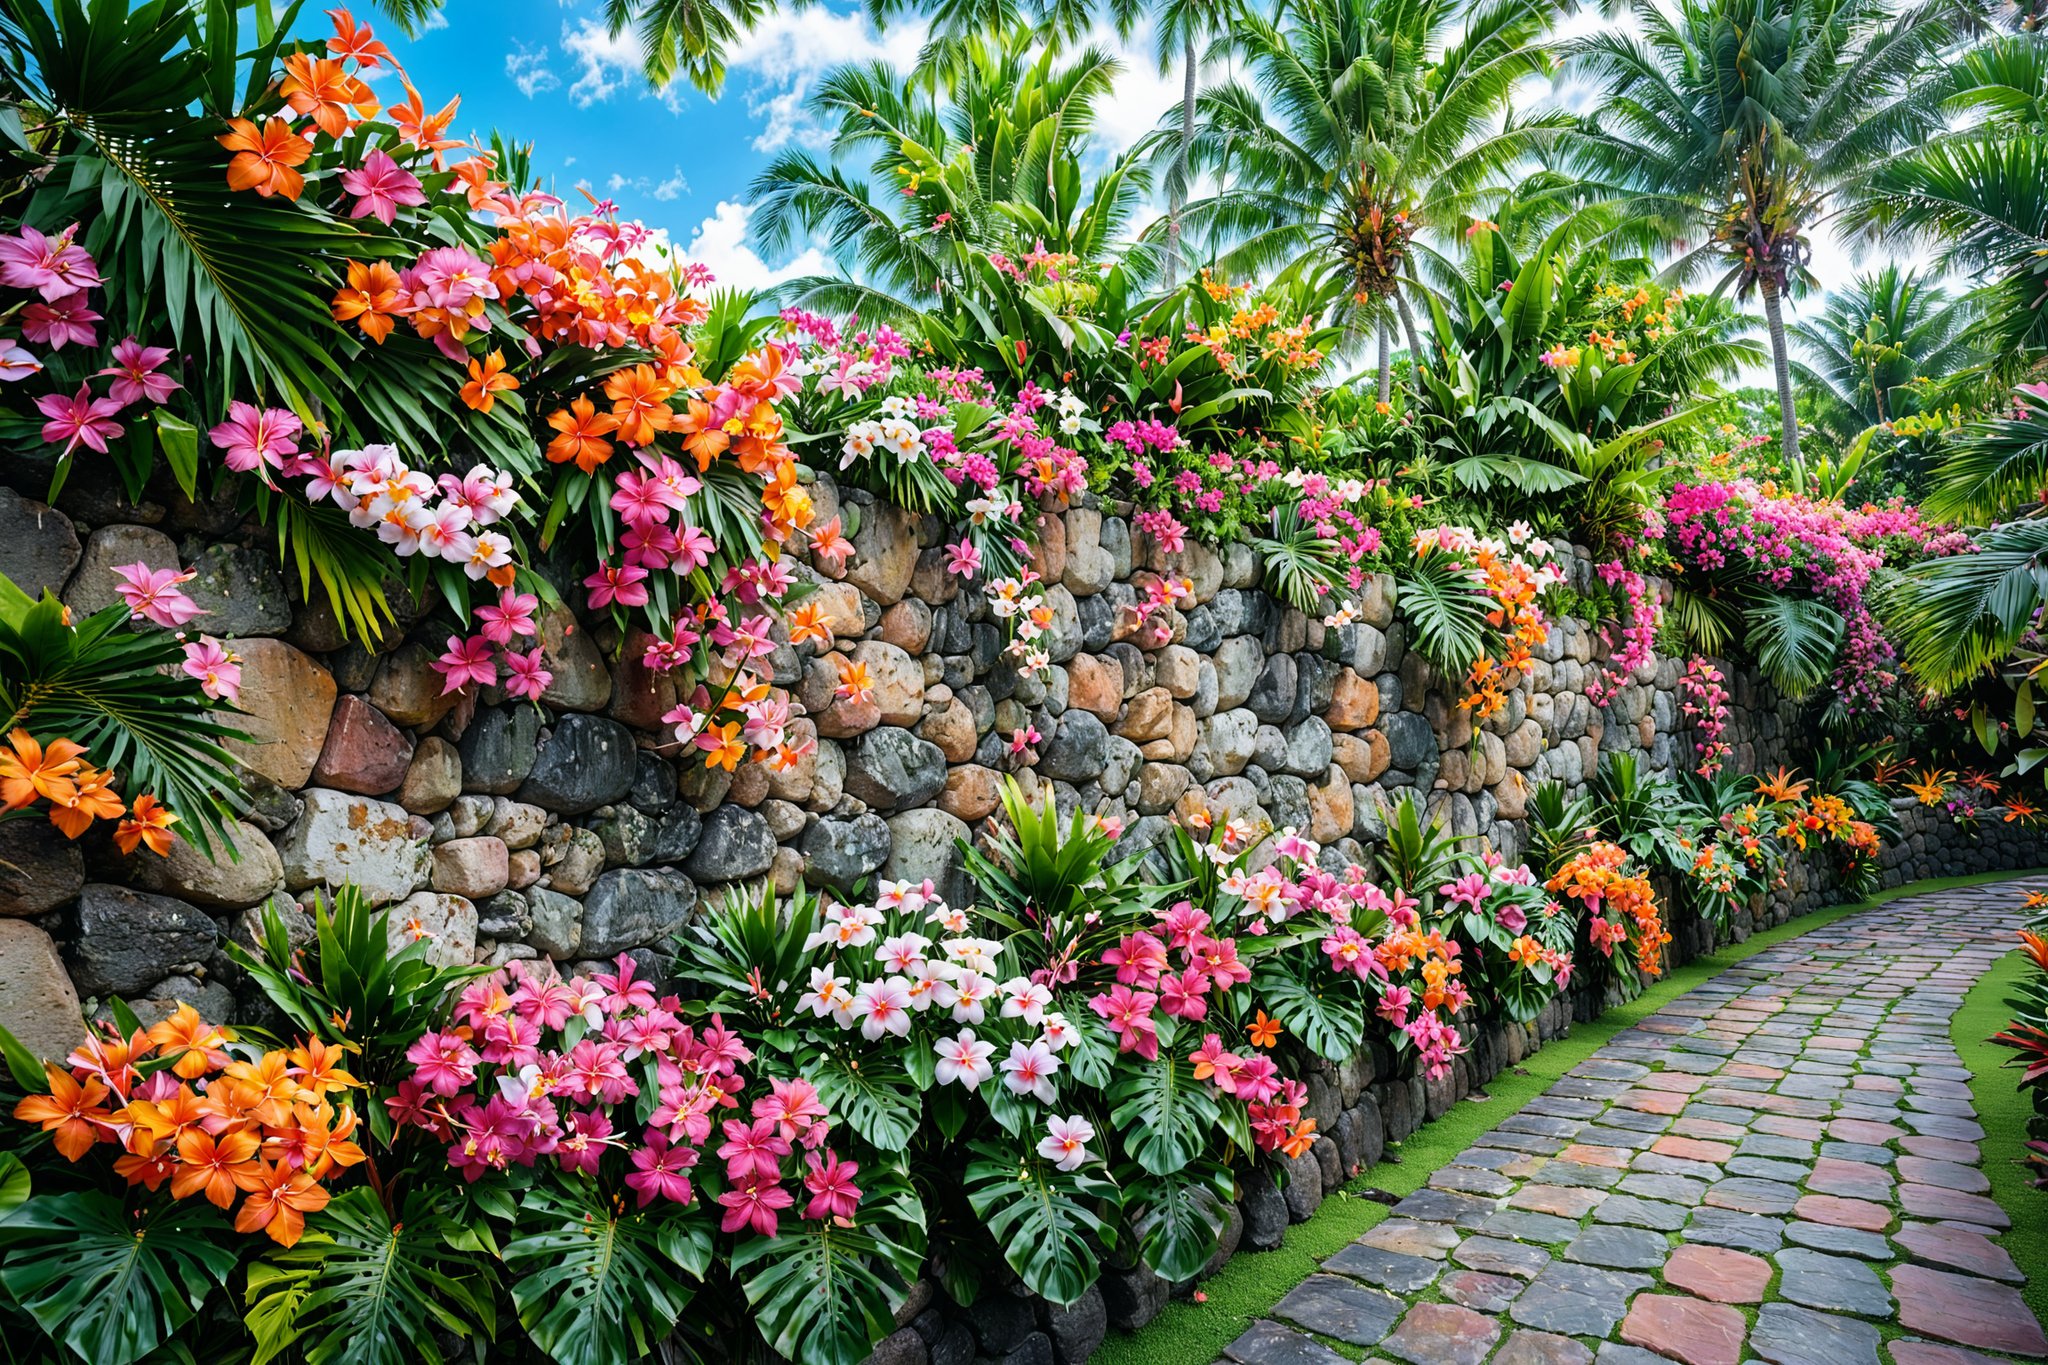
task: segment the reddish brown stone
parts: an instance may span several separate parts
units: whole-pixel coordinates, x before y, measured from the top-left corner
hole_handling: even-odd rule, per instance
[[[1732,1077],[1751,1079],[1774,1080],[1782,1079],[1785,1073],[1782,1069],[1750,1063],[1731,1062],[1722,1069],[1722,1074]]]
[[[1914,1260],[1987,1278],[2019,1282],[2022,1278],[2011,1257],[2003,1248],[1983,1234],[1966,1228],[1939,1224],[1910,1223],[1893,1238]]]
[[[1816,1141],[1823,1137],[1823,1127],[1818,1121],[1767,1114],[1759,1119],[1751,1126],[1759,1133],[1807,1141]]]
[[[1412,1308],[1393,1334],[1380,1343],[1379,1351],[1419,1365],[1477,1365],[1486,1357],[1501,1329],[1498,1320],[1466,1308],[1446,1303],[1422,1303]]]
[[[1852,1079],[1851,1090],[1895,1094],[1903,1093],[1903,1083],[1896,1077],[1862,1074]]]
[[[1995,1359],[1964,1348],[1917,1340],[1900,1340],[1892,1343],[1891,1352],[1894,1365],[2001,1365]]]
[[[1910,1183],[1969,1193],[1982,1193],[1990,1188],[1988,1178],[1975,1167],[1956,1162],[1936,1160],[1915,1156],[1902,1156],[1897,1161],[1898,1178]]]
[[[1607,1196],[1605,1191],[1577,1187],[1533,1184],[1525,1186],[1508,1200],[1508,1206],[1571,1219],[1581,1218]]]
[[[1121,665],[1116,659],[1083,653],[1075,655],[1067,664],[1069,708],[1091,712],[1106,722],[1115,722],[1122,708],[1124,679]]]
[[[1627,1149],[1579,1144],[1573,1144],[1557,1155],[1556,1161],[1624,1169],[1629,1166],[1633,1153]]]
[[[2048,1354],[2048,1339],[2017,1289],[1983,1280],[1908,1264],[1893,1271],[1892,1288],[1899,1305],[1898,1321],[1909,1330],[1978,1348],[2031,1356]]]
[[[1905,1135],[1903,1130],[1894,1124],[1847,1118],[1835,1120],[1827,1125],[1827,1135],[1840,1141],[1879,1145],[1885,1145]]]
[[[363,795],[381,795],[395,790],[403,780],[414,753],[413,740],[361,697],[343,694],[334,708],[323,747],[312,773],[312,784]]]
[[[1727,1143],[1708,1141],[1675,1136],[1666,1136],[1658,1139],[1650,1149],[1659,1154],[1679,1159],[1717,1164],[1725,1163],[1735,1155],[1735,1148]]]
[[[1647,1293],[1636,1297],[1621,1328],[1621,1339],[1690,1365],[1736,1365],[1741,1359],[1747,1324],[1741,1312],[1733,1307],[1672,1295]]]
[[[1873,1201],[1884,1201],[1891,1197],[1894,1182],[1889,1172],[1878,1166],[1823,1157],[1818,1159],[1806,1184],[1815,1193]]]
[[[1323,716],[1333,730],[1360,730],[1373,725],[1379,717],[1380,699],[1378,688],[1371,680],[1360,678],[1348,665],[1339,671],[1333,684],[1331,701]]]
[[[950,763],[965,763],[973,756],[979,739],[972,712],[956,697],[929,712],[917,727],[917,734],[938,747]]]
[[[1720,1247],[1689,1243],[1674,1251],[1665,1268],[1664,1276],[1668,1284],[1704,1299],[1733,1304],[1760,1302],[1773,1272],[1770,1264],[1759,1257]]]
[[[1632,1090],[1615,1101],[1616,1107],[1669,1116],[1681,1113],[1688,1101],[1685,1095],[1673,1092],[1654,1090]]]
[[[1672,1132],[1679,1136],[1720,1141],[1739,1141],[1749,1131],[1744,1127],[1715,1120],[1692,1118],[1684,1118],[1672,1125]]]
[[[1976,1143],[1956,1139],[1917,1135],[1904,1137],[1900,1145],[1908,1154],[1933,1160],[1940,1160],[1974,1165],[1981,1160],[1981,1151]]]
[[[1680,1072],[1656,1072],[1634,1083],[1634,1088],[1640,1090],[1656,1090],[1689,1095],[1698,1092],[1704,1085],[1707,1078]]]
[[[2010,1218],[1994,1201],[1982,1195],[1970,1194],[1928,1185],[1908,1183],[1899,1186],[1897,1198],[1901,1206],[1908,1214],[1924,1218],[1961,1221],[1997,1229],[2010,1227]]]
[[[1141,692],[1132,698],[1116,733],[1139,744],[1166,739],[1172,730],[1174,718],[1174,703],[1170,694],[1163,688],[1154,687]]]
[[[938,808],[964,821],[980,820],[994,811],[1000,802],[1001,778],[994,770],[976,764],[966,764],[948,770],[945,788],[935,802]]]
[[[1892,1213],[1888,1208],[1872,1202],[1823,1194],[1813,1194],[1801,1198],[1795,1206],[1795,1215],[1808,1221],[1881,1233],[1892,1222]]]

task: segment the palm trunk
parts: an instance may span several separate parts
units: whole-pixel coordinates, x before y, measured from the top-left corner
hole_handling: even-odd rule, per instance
[[[1391,328],[1383,311],[1377,322],[1377,357],[1378,371],[1377,400],[1383,404],[1391,400]]]
[[[1410,352],[1412,366],[1418,373],[1429,364],[1429,357],[1423,347],[1404,293],[1397,287],[1394,297],[1399,316]]]
[[[1165,285],[1170,290],[1176,286],[1182,257],[1181,210],[1186,200],[1191,141],[1194,129],[1198,62],[1193,24],[1184,27],[1183,63],[1184,67],[1180,134],[1177,152],[1176,183],[1170,196],[1169,213],[1169,247],[1165,264]]]
[[[1776,385],[1781,408],[1781,454],[1785,463],[1804,489],[1805,473],[1800,454],[1798,425],[1794,404],[1787,341],[1783,318],[1779,283],[1771,273],[1761,275],[1760,284],[1771,347]]]

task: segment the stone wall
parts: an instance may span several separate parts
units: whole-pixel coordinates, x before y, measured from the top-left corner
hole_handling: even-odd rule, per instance
[[[1678,659],[1646,663],[1603,709],[1583,694],[1606,657],[1600,628],[1559,620],[1506,709],[1476,730],[1405,639],[1390,577],[1368,580],[1360,622],[1332,631],[1258,590],[1259,562],[1243,543],[1164,555],[1112,509],[1093,504],[1041,516],[1036,560],[1053,614],[1050,676],[1019,676],[1000,658],[1004,637],[981,597],[944,570],[940,525],[822,480],[813,488],[823,516],[854,512],[856,555],[838,577],[810,575],[841,649],[869,668],[875,695],[859,705],[833,698],[838,669],[812,647],[781,646],[767,662],[803,704],[816,754],[787,774],[748,764],[731,776],[676,753],[658,719],[675,701],[673,682],[639,667],[639,647],[557,609],[542,625],[552,682],[542,709],[496,695],[445,697],[430,665],[448,629],[405,613],[375,653],[344,643],[326,604],[300,601],[273,555],[274,537],[221,498],[198,504],[165,487],[134,503],[89,467],[77,470],[53,510],[36,501],[23,470],[0,465],[0,570],[33,592],[51,586],[81,615],[115,602],[113,565],[180,563],[198,572],[188,590],[242,657],[250,809],[235,830],[240,861],[210,863],[182,844],[170,859],[120,858],[102,836],[72,844],[26,822],[1,829],[0,1005],[7,1026],[48,1048],[73,1034],[73,999],[190,1000],[216,1017],[254,1006],[221,946],[249,935],[261,903],[348,881],[430,931],[448,959],[587,961],[659,947],[700,908],[732,888],[933,876],[962,896],[953,846],[995,811],[1011,732],[1031,724],[1045,737],[1023,778],[1049,780],[1058,803],[1125,817],[1133,851],[1163,838],[1170,814],[1197,804],[1298,828],[1351,859],[1367,855],[1391,794],[1421,789],[1457,829],[1516,857],[1526,794],[1545,779],[1581,783],[1605,750],[1634,749],[1658,770],[1686,762],[1692,740],[1678,728]],[[1733,671],[1735,765],[1749,771],[1803,760],[1797,711],[1747,674]],[[1911,840],[1890,855],[1896,877],[2031,860],[2002,828],[1973,844],[1915,813]],[[1194,588],[1165,645],[1142,648],[1129,607],[1154,573],[1188,577]],[[1560,545],[1576,589],[1594,586],[1591,557]],[[1785,912],[1830,894],[1802,873]]]

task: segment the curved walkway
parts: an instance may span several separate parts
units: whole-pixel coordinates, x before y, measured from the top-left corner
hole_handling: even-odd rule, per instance
[[[2026,1359],[2048,1354],[2048,1342],[2016,1289],[2022,1275],[1991,1235],[2008,1226],[1979,1167],[1981,1130],[1948,1028],[1966,990],[2011,945],[2020,889],[2048,886],[2037,879],[1904,897],[1787,941],[1733,967],[1629,1029],[1463,1153],[1357,1242],[1337,1253],[1225,1351],[1243,1365],[1346,1365],[1347,1359],[1396,1359],[1420,1365],[1668,1365],[1731,1365],[1746,1358],[1795,1365],[1981,1365],[1989,1353]]]

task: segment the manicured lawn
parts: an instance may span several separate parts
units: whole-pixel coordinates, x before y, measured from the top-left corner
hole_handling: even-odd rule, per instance
[[[1987,1040],[2010,1022],[2005,996],[2027,971],[2026,959],[2016,950],[1998,962],[1968,994],[1952,1022],[1952,1037],[1964,1063],[1973,1074],[1970,1084],[1977,1116],[1987,1135],[1982,1145],[1982,1167],[1991,1182],[1992,1195],[2012,1219],[2012,1228],[2000,1239],[2028,1280],[2022,1292],[2036,1317],[2048,1324],[2048,1190],[2032,1188],[2024,1165],[2027,1120],[2033,1115],[2031,1099],[2017,1088],[2017,1073],[2003,1066],[2014,1053]]]
[[[1485,1088],[1486,1099],[1471,1098],[1402,1142],[1323,1205],[1309,1221],[1288,1228],[1281,1247],[1271,1252],[1239,1254],[1202,1287],[1207,1302],[1176,1300],[1151,1324],[1134,1334],[1112,1334],[1093,1358],[1097,1365],[1199,1365],[1212,1359],[1327,1258],[1384,1219],[1389,1207],[1360,1193],[1370,1188],[1402,1196],[1413,1192],[1481,1135],[1535,1097],[1617,1034],[1726,969],[1778,944],[1894,898],[2010,879],[2018,872],[1915,882],[1861,902],[1823,909],[1764,932],[1672,971],[1635,1000],[1549,1044],[1513,1071],[1500,1074]],[[1975,1059],[1969,1042],[2003,1027],[2002,990],[1985,988],[2012,963],[2004,962],[1976,988],[1957,1017],[1956,1037],[1967,1064],[1980,1075],[1973,1087],[1980,1117],[1994,1139],[1985,1145],[1985,1161],[1998,1199],[2015,1220],[2006,1244],[2029,1274],[2029,1302],[2041,1315],[2048,1292],[2048,1192],[2031,1191],[2014,1167],[2028,1102],[2011,1093],[2010,1077],[1995,1074],[2005,1050],[1977,1042]],[[2030,1199],[2035,1221],[2023,1222],[2023,1207]]]

